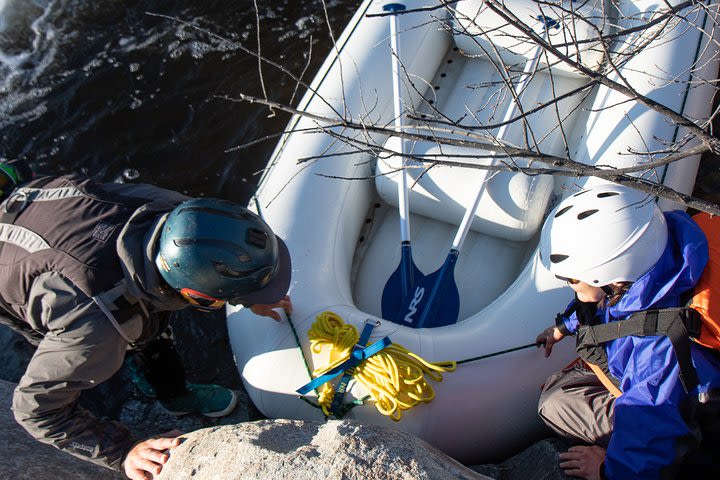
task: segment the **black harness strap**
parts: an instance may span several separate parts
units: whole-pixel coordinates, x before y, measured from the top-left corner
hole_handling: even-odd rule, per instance
[[[699,314],[691,308],[683,307],[651,310],[636,312],[626,319],[602,324],[581,326],[578,332],[578,348],[587,351],[597,351],[597,347],[603,344],[616,339],[629,336],[667,336],[671,342],[680,368],[680,379],[686,394],[699,384],[696,372],[691,360],[691,338],[699,338],[701,326],[701,319]]]

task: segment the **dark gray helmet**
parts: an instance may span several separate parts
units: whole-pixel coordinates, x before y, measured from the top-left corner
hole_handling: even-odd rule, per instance
[[[194,199],[182,203],[170,213],[165,223],[160,237],[156,263],[162,277],[168,284],[197,306],[211,308],[222,305],[222,300],[235,304],[272,304],[283,298],[289,287],[291,268],[289,252],[285,244],[260,217],[242,206],[221,199]]]

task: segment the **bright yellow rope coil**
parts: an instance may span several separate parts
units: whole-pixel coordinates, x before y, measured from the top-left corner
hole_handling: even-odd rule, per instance
[[[361,363],[354,369],[353,378],[367,388],[379,411],[397,421],[401,419],[402,411],[411,408],[421,402],[428,403],[434,398],[434,391],[431,385],[427,383],[426,376],[438,382],[442,381],[442,373],[454,371],[457,363],[453,361],[430,363],[400,345],[393,343]],[[327,311],[318,315],[309,332],[309,337],[312,351],[316,354],[321,354],[324,348],[330,347],[330,359],[328,365],[313,371],[315,377],[323,374],[348,359],[354,346],[359,341],[359,334],[356,327],[347,324],[335,313]],[[318,401],[326,415],[330,415],[329,409],[334,395],[334,387],[328,382],[320,387]]]

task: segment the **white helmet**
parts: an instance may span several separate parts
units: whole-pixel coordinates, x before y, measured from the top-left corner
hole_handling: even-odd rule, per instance
[[[651,196],[632,189],[614,184],[603,184],[584,190],[565,199],[551,212],[542,229],[540,244],[540,261],[552,273],[561,277],[576,279],[595,286],[603,286],[616,282],[634,282],[651,269],[661,256],[666,246],[668,234],[664,215]]]

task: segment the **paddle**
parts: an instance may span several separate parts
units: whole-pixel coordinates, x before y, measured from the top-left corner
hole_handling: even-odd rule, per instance
[[[381,302],[382,317],[397,323],[410,324],[414,323],[413,315],[416,311],[411,307],[408,312],[406,306],[411,306],[418,293],[414,288],[425,277],[415,265],[412,258],[410,235],[408,193],[408,183],[406,170],[407,160],[403,158],[400,180],[398,187],[398,207],[400,218],[401,252],[400,262],[397,269],[391,274],[383,290]],[[397,38],[398,32],[398,23],[397,14],[390,15],[390,30],[394,110],[394,122],[395,130],[399,132],[402,128],[402,119],[401,90],[399,64],[400,52]],[[383,11],[395,13],[405,10],[405,6],[397,3],[384,4]],[[404,154],[404,140],[400,138],[400,155]]]
[[[454,276],[455,266],[462,246],[466,238],[480,201],[489,170],[482,170],[483,173],[478,180],[478,189],[472,205],[466,209],[464,216],[458,228],[449,253],[440,269],[428,275],[416,289],[430,292],[427,296],[422,295],[420,301],[416,302],[416,309],[421,312],[415,328],[433,328],[457,323],[459,311],[459,293]],[[518,101],[513,101],[504,118],[496,139],[504,138],[509,122],[515,115],[526,85],[535,69],[541,53],[541,48],[538,44],[525,65],[520,82],[516,85],[515,92]],[[545,22],[544,36],[547,37],[548,24]]]

